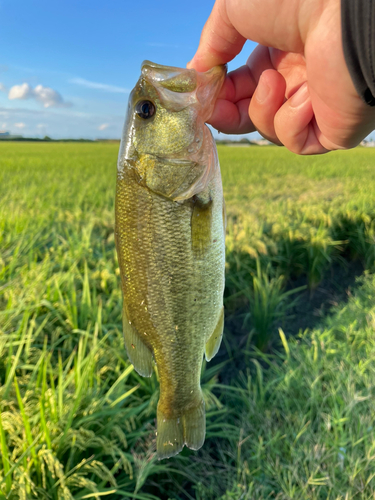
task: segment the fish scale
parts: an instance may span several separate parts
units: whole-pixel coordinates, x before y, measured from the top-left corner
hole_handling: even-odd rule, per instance
[[[212,108],[211,104],[199,102],[199,93],[204,88],[203,95],[207,95],[207,85],[212,87],[213,101],[226,74],[222,66],[204,74],[146,63],[142,66],[142,75],[131,95],[120,153],[116,197],[116,244],[122,282],[124,339],[128,355],[136,370],[143,376],[151,376],[154,362],[157,366],[160,385],[160,396],[157,412],[157,450],[159,459],[175,455],[186,445],[194,450],[200,448],[204,442],[205,430],[204,402],[200,385],[200,377],[204,352],[208,361],[216,353],[220,344],[223,326],[223,300],[225,253],[224,244],[224,203],[215,143],[210,133],[205,132],[204,120]],[[198,147],[195,137],[202,137]],[[177,80],[183,72],[185,78]],[[185,92],[183,85],[190,90]]]

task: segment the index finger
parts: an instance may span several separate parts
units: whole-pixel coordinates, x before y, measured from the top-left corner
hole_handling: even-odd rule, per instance
[[[229,19],[226,10],[226,4],[225,0],[217,0],[214,5],[213,9],[203,29],[200,40],[199,46],[195,55],[191,61],[187,65],[188,68],[193,68],[200,72],[206,71],[211,68],[217,65],[224,64],[230,61],[241,51],[246,39],[234,27]]]

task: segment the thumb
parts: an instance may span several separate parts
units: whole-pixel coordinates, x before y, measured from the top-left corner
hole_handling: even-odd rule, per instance
[[[226,0],[217,0],[214,5],[213,9],[203,29],[200,40],[199,46],[195,55],[191,61],[187,65],[188,68],[193,68],[201,72],[205,71],[217,65],[224,64],[232,60],[241,50],[246,40],[233,26],[228,17],[226,10]]]

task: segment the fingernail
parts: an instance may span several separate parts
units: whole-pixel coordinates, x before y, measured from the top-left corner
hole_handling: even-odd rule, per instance
[[[296,108],[304,104],[309,96],[308,86],[306,82],[293,94],[293,95],[289,100],[290,107],[295,108]]]
[[[270,90],[270,89],[269,85],[260,78],[257,89],[256,90],[256,98],[259,103],[263,103],[267,98],[269,94]]]

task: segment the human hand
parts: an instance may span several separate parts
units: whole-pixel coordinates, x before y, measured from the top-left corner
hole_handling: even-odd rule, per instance
[[[218,64],[223,64],[232,60],[241,50],[247,38],[260,43],[247,60],[246,65],[228,74],[209,123],[215,128],[226,134],[243,134],[257,130],[269,140],[299,154],[313,154],[354,147],[375,128],[375,108],[366,105],[359,96],[353,84],[344,58],[341,36],[340,0],[217,0],[203,30],[198,50],[188,66],[199,71],[205,71]]]

